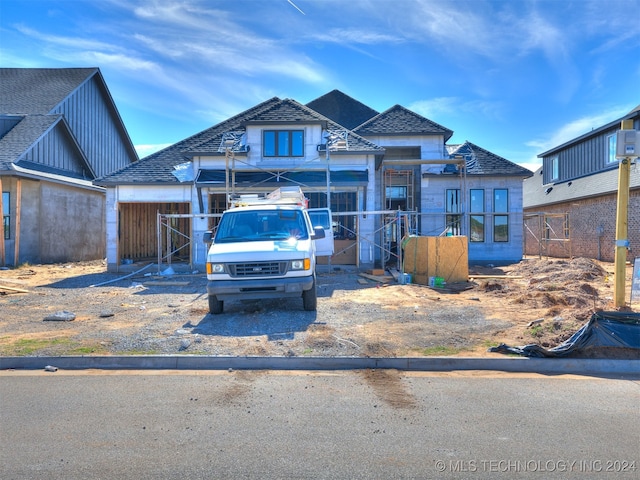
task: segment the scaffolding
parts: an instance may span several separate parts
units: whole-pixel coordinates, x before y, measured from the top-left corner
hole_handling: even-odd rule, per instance
[[[527,238],[533,237],[537,243],[538,247],[538,257],[559,256],[550,250],[556,245],[565,254],[567,258],[572,258],[572,246],[570,230],[569,212],[560,213],[534,212],[523,214],[523,225],[525,230],[524,239],[524,252],[528,253],[527,244]]]

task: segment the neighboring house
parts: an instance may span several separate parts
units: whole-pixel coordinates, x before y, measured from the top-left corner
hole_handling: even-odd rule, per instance
[[[98,177],[137,161],[137,155],[102,76],[98,68],[30,69],[1,68],[0,73],[0,185],[2,193],[4,240],[0,244],[0,264],[49,263],[97,259],[105,257],[105,190],[91,183]]]
[[[284,185],[300,185],[309,199],[309,207],[326,207],[328,195],[334,218],[337,251],[331,262],[371,266],[392,261],[399,238],[392,224],[401,216],[395,212],[406,212],[406,232],[414,234],[447,234],[447,220],[454,225],[455,233],[467,235],[468,224],[463,202],[456,205],[447,203],[448,192],[466,190],[470,177],[478,179],[478,189],[487,189],[487,209],[495,189],[506,189],[509,197],[500,204],[509,220],[508,232],[497,238],[488,233],[475,243],[485,245],[488,254],[474,247],[472,261],[502,263],[520,259],[522,254],[521,232],[522,218],[521,193],[523,180],[530,172],[471,144],[460,145],[454,154],[462,156],[452,161],[445,142],[453,135],[450,130],[400,106],[380,113],[335,90],[305,106],[291,99],[273,98],[94,182],[107,189],[107,261],[109,270],[118,271],[123,263],[145,261],[183,263],[202,268],[207,258],[202,233],[216,226],[217,218],[227,206],[227,193],[267,192]],[[511,219],[519,221],[517,232],[511,233]],[[476,214],[490,216],[495,212],[482,210]],[[470,169],[455,169],[463,161]],[[422,211],[429,212],[426,219],[419,217]],[[348,128],[335,119],[356,126]]]
[[[525,233],[525,253],[529,255],[539,255],[555,257],[585,257],[605,261],[614,261],[615,257],[617,200],[619,171],[616,156],[616,132],[620,129],[622,120],[632,120],[634,129],[640,130],[640,105],[621,118],[541,154],[543,165],[533,176],[524,182]],[[640,168],[637,160],[631,164],[628,215],[628,239],[630,243],[630,256],[640,256]]]

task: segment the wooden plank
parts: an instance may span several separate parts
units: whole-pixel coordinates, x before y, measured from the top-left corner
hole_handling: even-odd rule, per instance
[[[28,290],[0,285],[0,290],[5,290],[13,292],[24,293],[30,293],[30,291]]]
[[[388,283],[393,280],[393,277],[389,276],[379,276],[371,275],[364,273],[360,273],[359,275],[370,280],[371,280],[382,283]]]
[[[524,278],[522,276],[514,275],[477,275],[469,274],[469,278],[484,279],[520,279]]]

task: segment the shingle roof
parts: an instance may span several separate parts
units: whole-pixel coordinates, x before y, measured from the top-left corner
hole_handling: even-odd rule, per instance
[[[174,167],[189,160],[192,156],[201,155],[221,156],[225,154],[220,149],[223,133],[243,131],[248,123],[325,123],[328,129],[341,129],[341,126],[309,108],[293,100],[274,97],[214,126],[142,159],[138,162],[111,174],[100,178],[95,183],[102,186],[118,184],[138,184],[179,183],[178,179],[173,175]],[[347,132],[348,152],[366,152],[382,154],[385,150],[355,134]]]
[[[0,140],[0,163],[13,163],[19,161],[21,156],[25,154],[28,149],[55,124],[63,117],[60,115],[29,115],[24,117],[4,136]]]
[[[400,105],[396,105],[372,118],[354,129],[354,132],[364,136],[371,135],[428,135],[439,134],[443,135],[446,142],[453,134],[453,131],[434,122]]]
[[[48,114],[61,102],[84,82],[97,72],[98,68],[63,68],[59,69],[43,68],[0,68],[0,113],[9,114]]]
[[[447,149],[451,158],[457,155],[461,155],[465,157],[466,171],[467,175],[513,176],[528,177],[534,175],[531,171],[489,151],[482,148],[470,142],[466,141],[465,143],[458,145],[448,145]]]
[[[380,113],[336,89],[306,104],[306,106],[312,109],[346,128],[351,130]]]

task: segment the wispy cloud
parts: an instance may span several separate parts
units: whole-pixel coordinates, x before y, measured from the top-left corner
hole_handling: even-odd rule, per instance
[[[389,33],[389,32],[382,33],[378,31],[359,28],[331,28],[327,33],[313,33],[307,38],[326,43],[334,43],[343,45],[348,44],[364,45],[395,44],[405,43],[406,39],[401,36]]]
[[[123,50],[119,46],[106,42],[98,41],[94,39],[88,39],[77,36],[72,37],[55,35],[51,35],[20,24],[15,26],[16,30],[26,36],[48,44],[71,48],[75,50],[89,50],[118,51]]]
[[[540,153],[556,147],[587,133],[593,129],[598,128],[626,115],[631,110],[632,106],[627,105],[623,106],[616,106],[604,112],[588,116],[583,116],[563,125],[554,132],[550,132],[548,138],[544,139],[535,139],[527,142],[526,145],[537,148]]]

